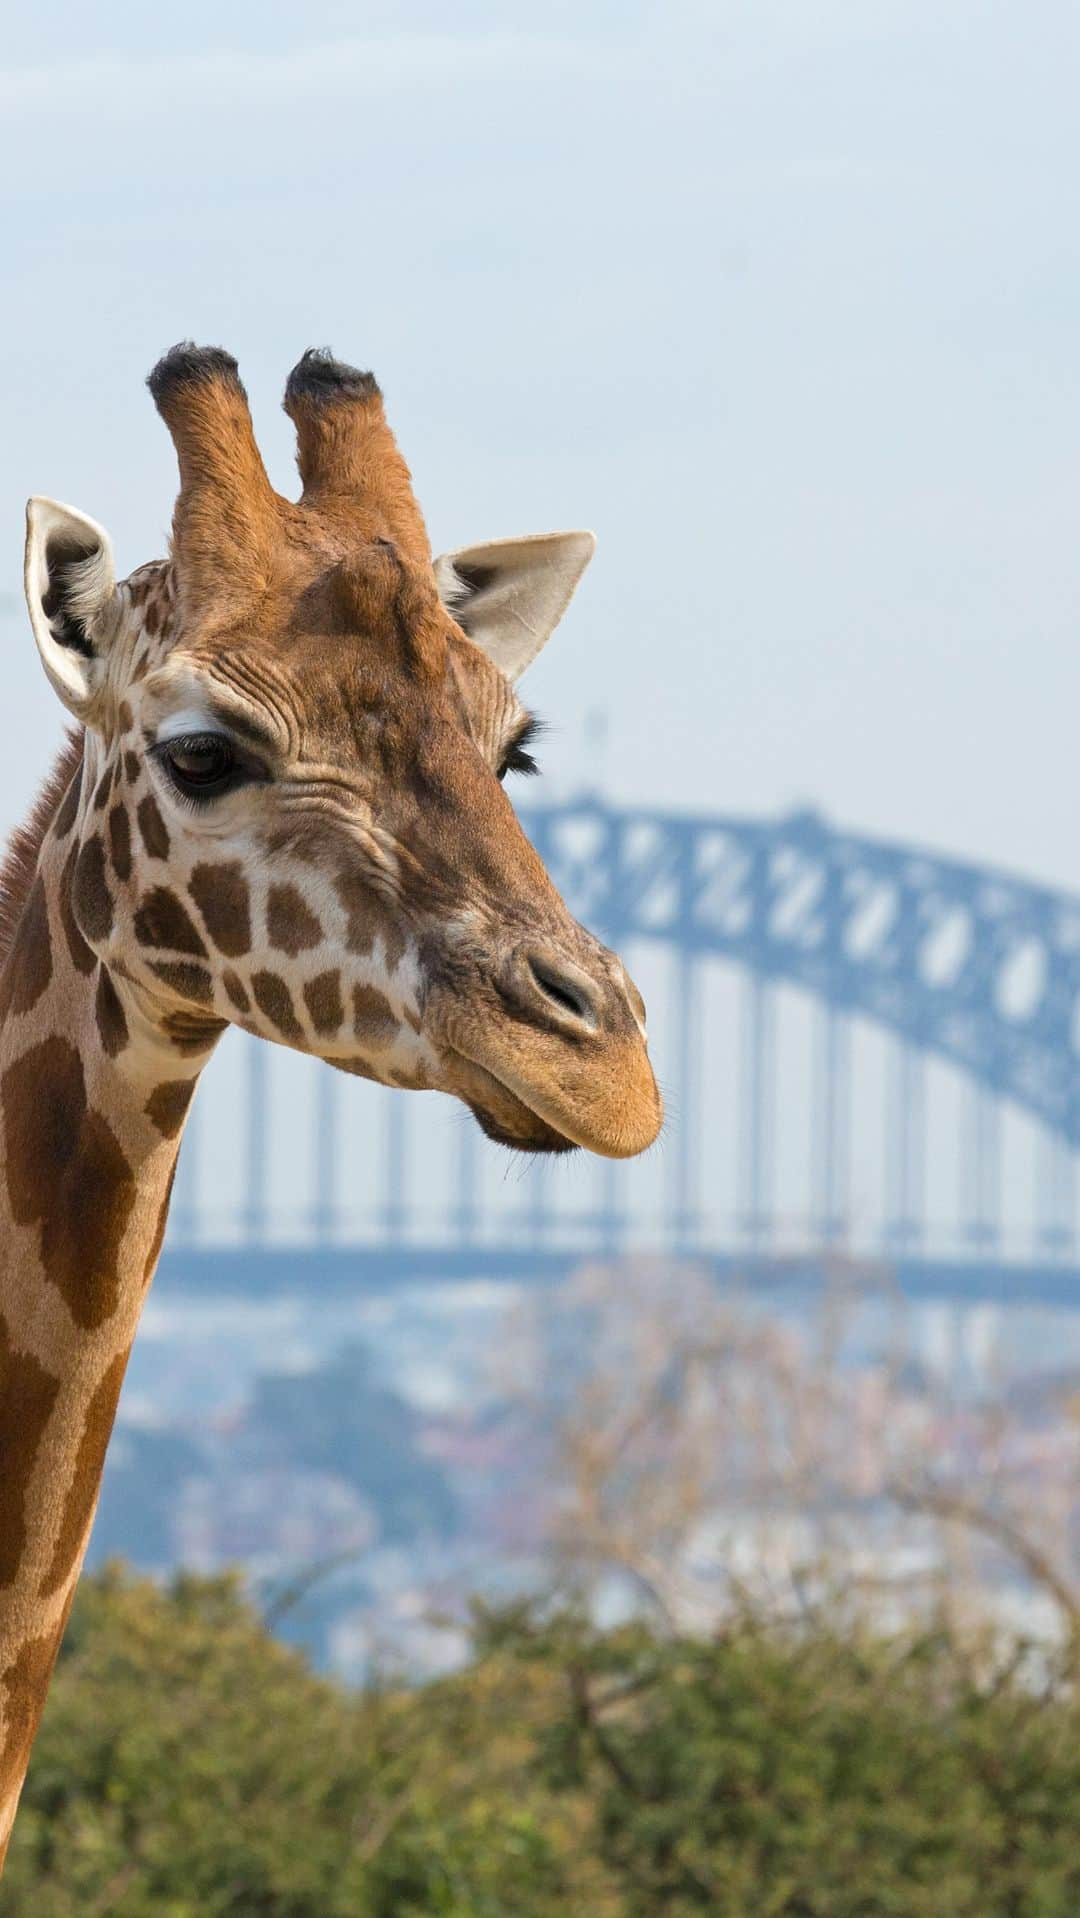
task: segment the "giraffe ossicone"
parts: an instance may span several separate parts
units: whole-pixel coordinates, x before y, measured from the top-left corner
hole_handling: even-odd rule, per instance
[[[77,727],[0,880],[0,1857],[85,1546],[128,1350],[162,1240],[178,1144],[198,1075],[228,1023],[397,1088],[440,1088],[466,1103],[490,1138],[525,1151],[632,1156],[653,1143],[662,1119],[638,995],[618,959],[572,919],[518,823],[501,782],[510,769],[530,770],[530,719],[515,686],[563,614],[594,547],[581,531],[497,541],[435,559],[374,378],[310,350],[288,378],[284,404],[296,427],[302,496],[291,502],[269,484],[235,363],[224,351],[182,345],[159,361],[148,384],[175,443],[180,475],[170,555],[117,582],[109,536],[92,518],[48,498],[29,502],[26,597],[42,665]]]

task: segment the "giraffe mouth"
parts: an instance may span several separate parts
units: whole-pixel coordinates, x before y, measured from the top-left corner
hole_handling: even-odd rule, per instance
[[[454,1078],[460,1082],[453,1088],[469,1109],[487,1138],[511,1150],[540,1154],[566,1154],[580,1149],[577,1141],[565,1135],[522,1099],[518,1093],[488,1069],[455,1049],[452,1061]]]
[[[530,1115],[534,1127],[527,1134],[511,1131],[474,1104],[468,1107],[487,1138],[493,1142],[512,1150],[536,1154],[568,1154],[582,1149],[573,1141],[566,1138]]]

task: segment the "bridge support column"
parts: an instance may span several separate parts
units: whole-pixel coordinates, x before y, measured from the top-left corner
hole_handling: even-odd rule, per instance
[[[814,1229],[821,1247],[836,1249],[845,1246],[850,1228],[850,1026],[847,1017],[834,1006],[826,1004],[818,1019],[813,1124],[811,1144],[812,1160]]]
[[[923,1242],[925,1223],[925,1083],[924,1060],[919,1049],[907,1040],[896,1040],[886,1090],[885,1143],[886,1201],[885,1246],[890,1252],[903,1253],[920,1248]]]
[[[384,1136],[384,1189],[382,1219],[385,1236],[391,1244],[400,1244],[404,1234],[406,1186],[406,1116],[403,1097],[393,1092],[384,1093],[382,1101]]]
[[[762,975],[749,974],[747,1008],[742,1031],[741,1162],[740,1230],[746,1249],[756,1252],[765,1249],[772,1232],[772,1160],[773,1010],[771,985]]]
[[[535,1157],[530,1160],[527,1170],[529,1186],[529,1202],[526,1218],[526,1231],[529,1244],[539,1248],[549,1240],[552,1221],[552,1214],[550,1206],[550,1188],[551,1184],[549,1166],[543,1158]]]
[[[963,1147],[964,1158],[961,1206],[967,1220],[965,1235],[975,1249],[982,1252],[998,1249],[1000,1244],[1001,1169],[1000,1164],[1000,1106],[997,1094],[972,1081]]]
[[[313,1170],[313,1195],[312,1221],[316,1240],[321,1243],[332,1242],[337,1224],[339,1085],[336,1074],[324,1066],[316,1072],[315,1156]]]
[[[247,1040],[248,1120],[246,1148],[244,1225],[248,1242],[262,1243],[267,1235],[268,1148],[269,1049],[263,1040]]]
[[[700,1057],[701,1039],[700,984],[697,964],[693,953],[683,948],[678,955],[674,971],[671,1000],[672,1051],[675,1063],[675,1108],[673,1128],[678,1134],[668,1161],[668,1239],[680,1254],[693,1248],[700,1229],[697,1165],[700,1106]],[[607,1198],[610,1209],[613,1193]]]
[[[477,1185],[477,1127],[471,1117],[463,1114],[457,1154],[454,1218],[457,1239],[462,1246],[472,1243],[476,1236],[478,1224]]]
[[[598,1202],[597,1225],[599,1248],[605,1257],[613,1257],[618,1253],[625,1236],[625,1222],[619,1206],[619,1169],[616,1162],[605,1160],[598,1168]]]
[[[1056,1134],[1041,1128],[1036,1140],[1035,1243],[1037,1252],[1055,1259],[1070,1260],[1074,1254],[1076,1230],[1075,1201],[1075,1160],[1070,1146]]]

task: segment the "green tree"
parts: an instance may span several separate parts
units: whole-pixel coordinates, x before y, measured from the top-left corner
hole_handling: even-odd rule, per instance
[[[571,1610],[477,1612],[475,1660],[464,1673],[432,1685],[354,1695],[312,1675],[298,1656],[272,1640],[231,1581],[180,1579],[169,1593],[112,1568],[85,1581],[61,1658],[0,1893],[0,1918],[430,1918],[780,1918],[1074,1918],[1080,1906],[1080,1703],[1033,1652],[985,1647],[978,1657],[943,1630],[901,1640],[836,1632],[820,1620],[786,1632],[743,1616],[711,1640],[659,1636],[641,1623],[604,1634]]]
[[[560,1851],[513,1772],[530,1754],[529,1733],[506,1735],[521,1701],[518,1680],[489,1673],[420,1694],[353,1695],[312,1675],[299,1657],[270,1638],[232,1580],[179,1579],[169,1593],[111,1567],[84,1581],[59,1662],[0,1893],[2,1918],[282,1918],[406,1918],[429,1911],[450,1918],[526,1918],[565,1910]]]

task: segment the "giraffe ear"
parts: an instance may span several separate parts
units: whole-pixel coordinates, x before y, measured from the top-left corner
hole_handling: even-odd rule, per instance
[[[511,681],[517,680],[538,654],[563,615],[595,548],[595,535],[585,530],[500,540],[463,549],[436,559],[434,571],[441,600],[468,636],[482,648]]]
[[[52,499],[36,496],[28,502],[24,581],[30,619],[45,672],[65,706],[82,721],[89,720],[105,679],[105,657],[115,624],[116,586],[112,548],[106,531],[86,516]]]

